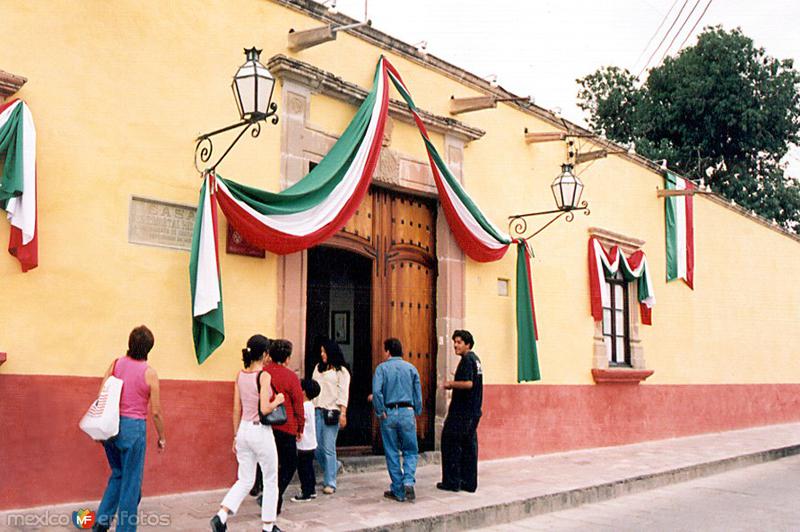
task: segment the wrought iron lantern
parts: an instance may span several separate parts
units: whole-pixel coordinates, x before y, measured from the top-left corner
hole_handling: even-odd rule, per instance
[[[561,172],[551,184],[551,188],[557,209],[509,216],[509,232],[512,237],[518,238],[531,239],[565,214],[567,223],[574,219],[574,210],[582,210],[586,216],[590,213],[587,201],[581,199],[584,186],[578,176],[573,173],[573,163],[563,163]],[[526,218],[549,214],[557,215],[539,229],[527,236],[528,226]]]
[[[266,116],[270,110],[274,112],[277,108],[277,104],[271,104],[272,97],[275,81],[267,68],[259,62],[261,50],[254,48],[244,49],[247,60],[238,70],[233,78],[232,87],[241,119],[250,120],[259,119]]]
[[[579,208],[581,196],[584,186],[582,182],[573,172],[573,164],[566,163],[562,165],[562,173],[551,183],[551,188],[558,210],[563,211],[569,211],[573,209]]]
[[[196,140],[195,157],[195,168],[203,175],[214,170],[242,137],[246,131],[250,131],[251,137],[258,137],[261,130],[261,122],[271,117],[272,124],[278,124],[277,104],[271,101],[274,90],[275,80],[266,67],[259,62],[261,50],[253,47],[244,50],[246,61],[237,71],[232,82],[232,88],[241,120],[236,123],[199,136]],[[205,166],[210,160],[214,150],[213,143],[211,137],[237,128],[241,128],[238,134],[224,152],[213,164]]]

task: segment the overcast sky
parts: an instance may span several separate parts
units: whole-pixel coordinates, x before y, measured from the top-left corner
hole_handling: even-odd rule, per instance
[[[792,58],[800,65],[800,0],[710,0],[635,0],[572,0],[568,2],[560,0],[368,0],[368,11],[373,27],[411,44],[427,40],[427,52],[481,76],[497,75],[498,84],[515,93],[532,96],[537,104],[550,109],[560,108],[565,118],[585,125],[583,113],[576,106],[577,85],[575,80],[605,65],[618,65],[637,74],[652,55],[651,67],[659,62],[668,44],[675,40],[668,52],[673,55],[684,41],[686,47],[695,43],[695,35],[708,25],[721,25],[728,30],[738,26],[770,55],[783,59]],[[337,10],[360,20],[364,18],[365,0],[337,0]],[[793,150],[789,157],[789,174],[800,179],[800,150]],[[685,3],[683,12],[658,51],[652,54]],[[707,5],[707,9],[693,32],[688,35]],[[656,30],[669,11],[666,21],[656,35]],[[697,6],[683,25],[697,1]]]

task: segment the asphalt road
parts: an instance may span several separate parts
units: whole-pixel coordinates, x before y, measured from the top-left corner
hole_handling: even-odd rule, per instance
[[[771,462],[610,500],[605,502],[585,505],[573,509],[540,515],[523,520],[482,529],[501,532],[518,531],[697,531],[800,531],[800,455]]]

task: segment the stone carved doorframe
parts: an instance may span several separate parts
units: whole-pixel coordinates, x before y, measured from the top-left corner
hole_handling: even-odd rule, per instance
[[[458,360],[450,348],[450,336],[453,330],[464,327],[465,257],[455,240],[447,224],[440,205],[437,214],[436,239],[436,254],[438,262],[436,293],[437,379],[435,427],[435,447],[439,449],[442,425],[447,409],[447,394],[437,385],[453,377]],[[282,79],[281,99],[283,109],[281,139],[281,189],[291,186],[308,173],[308,162],[318,162],[335,142],[336,137],[314,126],[309,119],[311,95],[322,86],[304,76],[292,76],[292,70],[272,69],[273,74]],[[296,347],[291,362],[292,369],[304,374],[306,319],[307,251],[279,257],[277,273],[278,277],[277,336],[291,340]],[[419,161],[390,148],[393,120],[398,119],[406,121],[406,117],[390,108],[390,119],[387,123],[380,160],[372,180],[402,192],[429,197],[436,196],[436,187],[427,161]],[[444,158],[454,175],[463,183],[463,151],[467,142],[480,137],[472,134],[464,135],[465,126],[456,123],[450,132],[445,132]],[[342,95],[340,99],[353,103],[358,103]],[[337,96],[335,92],[323,91],[330,95]]]

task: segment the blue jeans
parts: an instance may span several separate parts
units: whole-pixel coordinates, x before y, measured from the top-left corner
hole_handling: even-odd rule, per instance
[[[315,452],[315,456],[323,472],[323,485],[336,488],[336,478],[338,466],[336,452],[336,442],[339,430],[339,425],[326,425],[324,421],[324,417],[321,409],[315,409],[315,418],[317,442],[317,447]]]
[[[105,492],[97,512],[97,522],[110,526],[115,513],[118,517],[116,531],[121,532],[135,532],[138,524],[137,509],[140,502],[146,444],[146,427],[145,420],[125,417],[121,417],[118,436],[103,442],[111,472]]]
[[[415,486],[415,475],[418,458],[418,447],[416,431],[416,422],[413,408],[402,407],[386,409],[387,419],[381,419],[381,431],[387,467],[391,481],[391,491],[399,499],[405,499],[404,486]],[[403,467],[400,463],[400,450],[403,455]]]

